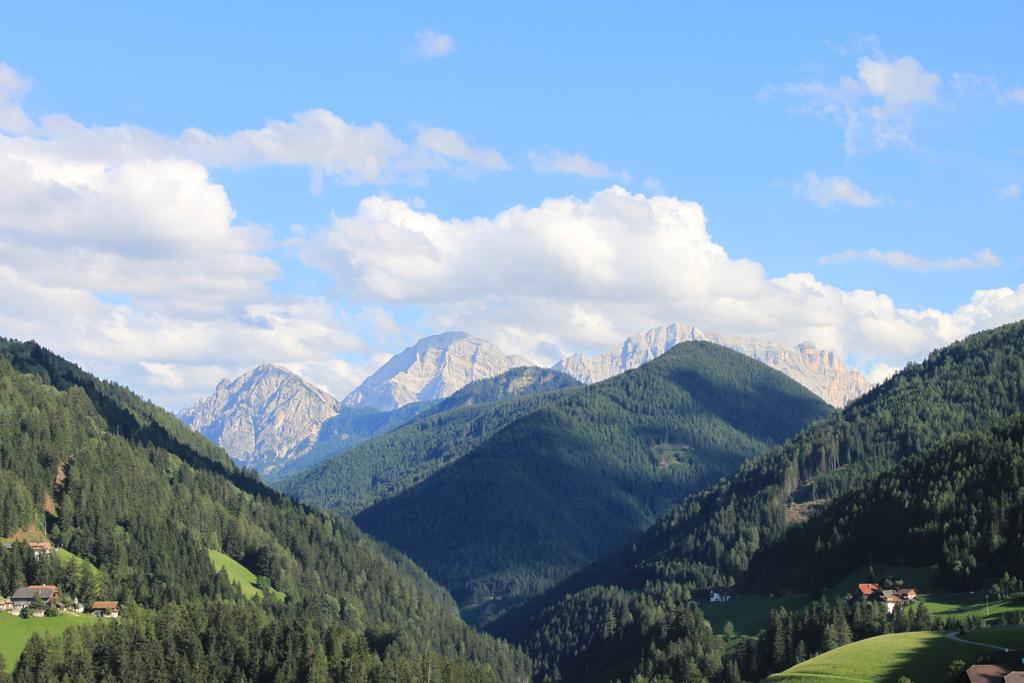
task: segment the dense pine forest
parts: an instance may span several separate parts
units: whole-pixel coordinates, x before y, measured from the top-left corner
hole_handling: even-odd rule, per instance
[[[306,503],[345,515],[355,514],[377,502],[401,492],[466,454],[492,434],[549,400],[550,393],[579,384],[565,374],[536,368],[517,368],[497,377],[472,382],[449,397],[428,406],[413,404],[392,412],[404,415],[412,411],[416,421],[366,442],[275,484],[283,492]],[[333,427],[329,421],[324,429],[329,432]]]
[[[467,454],[424,481],[355,515],[359,527],[406,553],[451,592],[473,623],[482,623],[514,601],[534,595],[638,533],[683,496],[735,470],[746,459],[783,440],[813,420],[833,412],[829,406],[787,376],[734,351],[704,342],[682,344],[649,364],[599,384],[539,396],[531,411],[489,436]],[[521,401],[506,409],[521,409]],[[490,408],[501,411],[504,402]]]
[[[233,467],[225,454],[164,411],[119,386],[98,380],[33,343],[0,342],[0,534],[43,534],[81,560],[76,567],[31,560],[20,543],[0,552],[0,580],[5,591],[22,582],[49,580],[62,583],[65,591],[117,600],[126,607],[119,624],[69,630],[64,636],[30,644],[16,670],[17,680],[48,680],[76,670],[76,661],[87,661],[98,678],[105,672],[125,680],[404,680],[404,673],[423,667],[458,680],[521,680],[530,669],[526,658],[509,646],[473,631],[462,622],[450,597],[413,564],[363,535],[352,523],[309,510],[264,486],[252,475]],[[243,598],[238,586],[210,563],[208,550],[219,550],[259,575],[287,599]]]
[[[958,433],[984,429],[1024,411],[1024,324],[1018,323],[981,333],[930,355],[843,410],[812,425],[782,445],[744,464],[737,473],[690,497],[620,551],[600,561],[494,623],[490,629],[523,644],[536,659],[542,676],[577,669],[628,632],[623,624],[637,621],[639,609],[617,616],[599,637],[588,626],[615,595],[632,604],[654,604],[662,623],[688,603],[688,590],[709,585],[758,585],[761,569],[774,572],[783,586],[806,578],[818,568],[833,578],[863,561],[868,541],[894,534],[886,552],[894,556],[909,544],[914,558],[939,563],[951,584],[975,583],[1019,566],[1020,524],[1015,482],[1021,477],[1017,454],[1019,421],[998,427],[990,435],[957,437]],[[809,572],[793,569],[795,555],[809,560]],[[998,486],[985,487],[996,478],[1004,479]],[[758,571],[747,572],[753,560]],[[806,529],[798,524],[809,516]]]

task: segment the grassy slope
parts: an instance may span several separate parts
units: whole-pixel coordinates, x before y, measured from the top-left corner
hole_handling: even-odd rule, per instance
[[[977,656],[991,651],[984,647],[967,645],[949,640],[944,634],[932,632],[912,632],[878,636],[846,645],[801,663],[785,671],[767,678],[768,683],[808,683],[812,681],[853,681],[894,683],[903,675],[918,683],[945,680],[947,668],[954,659],[973,661]]]
[[[14,615],[0,614],[0,654],[4,658],[7,672],[13,671],[19,657],[33,633],[42,633],[54,635],[61,633],[71,626],[76,625],[95,625],[98,620],[90,615],[64,614],[54,617],[50,617],[23,619]]]
[[[208,552],[212,563],[217,571],[223,568],[233,582],[237,583],[246,597],[254,597],[262,594],[261,590],[256,586],[257,576],[248,569],[230,557],[218,551],[209,548]],[[270,594],[276,598],[283,600],[286,596],[282,592],[272,588]]]
[[[1020,649],[1024,648],[1024,628],[1020,627],[1011,627],[1007,628],[995,628],[976,631],[969,631],[964,634],[963,639],[990,644],[1000,647],[1012,649]]]

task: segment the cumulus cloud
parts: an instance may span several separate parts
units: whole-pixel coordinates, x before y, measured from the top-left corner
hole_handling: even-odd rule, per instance
[[[560,353],[604,349],[633,332],[676,320],[690,321],[724,333],[759,335],[796,344],[806,339],[848,355],[865,368],[881,362],[895,366],[975,330],[1024,316],[1024,288],[978,291],[969,302],[952,311],[901,308],[887,295],[867,290],[841,290],[803,272],[770,278],[755,261],[733,258],[709,236],[702,206],[670,197],[648,197],[613,186],[585,200],[572,197],[549,199],[533,207],[515,206],[490,217],[444,219],[394,199],[376,196],[363,200],[354,215],[340,216],[308,242],[304,255],[308,262],[329,271],[341,287],[369,302],[420,305],[436,329],[467,328],[537,360],[555,361]],[[993,260],[989,251],[975,259]]]
[[[929,72],[914,58],[906,56],[890,61],[884,57],[858,59],[856,77],[844,76],[834,85],[819,81],[806,81],[766,87],[761,94],[762,99],[788,98],[797,110],[834,119],[843,130],[846,151],[851,154],[869,148],[882,149],[893,146],[910,144],[915,113],[921,106],[937,104],[941,79],[937,74]]]
[[[848,178],[840,176],[834,176],[819,178],[816,172],[810,171],[804,176],[803,180],[793,185],[793,190],[796,195],[824,207],[828,207],[834,204],[844,204],[855,207],[872,207],[882,203],[880,198],[861,188]]]
[[[23,127],[28,132],[0,131],[0,334],[37,340],[106,376],[114,377],[175,408],[210,389],[219,378],[264,361],[307,364],[314,379],[343,394],[363,368],[337,357],[341,354],[365,351],[358,321],[347,320],[332,303],[318,297],[276,297],[270,288],[280,269],[267,252],[274,246],[266,229],[239,222],[225,188],[211,180],[206,167],[184,152],[180,142],[138,127],[88,127],[65,116],[51,116]],[[24,91],[27,82],[8,68],[0,71],[0,86],[5,92]]]
[[[418,32],[415,36],[412,47],[412,51],[415,56],[424,59],[430,59],[442,57],[451,53],[454,49],[454,39],[449,35],[429,29]]]
[[[944,271],[998,267],[1004,262],[988,248],[969,256],[941,259],[928,259],[916,256],[900,251],[882,251],[875,249],[868,250],[851,250],[822,257],[818,262],[823,265],[832,265],[855,261],[867,261],[898,269],[920,272]]]
[[[529,152],[528,157],[534,171],[542,173],[559,173],[575,175],[591,178],[607,178],[613,174],[606,165],[592,160],[582,154],[572,154],[559,150],[550,150],[545,153],[534,151]]]
[[[998,197],[1005,200],[1012,199],[1016,199],[1020,197],[1021,191],[1019,185],[1015,183],[1011,183],[998,191]]]

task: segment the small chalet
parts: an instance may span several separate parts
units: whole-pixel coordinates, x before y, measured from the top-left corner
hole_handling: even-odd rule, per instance
[[[872,598],[881,590],[881,586],[876,583],[859,583],[853,593],[855,597],[859,597],[863,600],[868,600]]]
[[[90,610],[92,614],[98,617],[118,618],[120,616],[119,603],[116,601],[95,601]]]
[[[32,551],[34,559],[38,561],[44,556],[50,555],[53,551],[53,545],[48,540],[43,542],[35,542],[29,543],[30,550]]]
[[[13,603],[10,599],[6,598],[2,598],[0,601],[0,612],[10,612],[14,611]]]
[[[696,589],[691,592],[691,596],[694,601],[700,604],[707,603],[727,602],[735,597],[736,593],[733,589],[724,587],[713,587],[709,588]]]
[[[61,598],[59,589],[54,585],[32,585],[18,589],[11,598],[15,612],[24,608],[30,606],[37,593],[46,606],[59,604]]]

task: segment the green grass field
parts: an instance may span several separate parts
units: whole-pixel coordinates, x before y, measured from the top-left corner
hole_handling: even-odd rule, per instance
[[[783,607],[789,610],[799,609],[809,603],[807,596],[800,594],[792,594],[780,597],[771,597],[753,594],[739,594],[727,603],[709,603],[701,605],[702,611],[717,633],[721,633],[726,622],[732,622],[737,636],[756,636],[759,630],[765,627],[771,610]]]
[[[1024,600],[1019,599],[1002,601],[991,600],[986,603],[985,594],[980,593],[951,593],[935,595],[926,594],[922,598],[932,616],[949,617],[962,617],[979,616],[987,621],[1004,612],[1024,610]]]
[[[874,683],[894,683],[903,675],[918,683],[928,683],[945,680],[948,667],[953,660],[960,659],[970,663],[979,655],[991,651],[984,647],[967,645],[949,640],[944,634],[933,632],[913,632],[878,636],[853,643],[820,655],[766,679],[770,683],[800,683],[840,681]]]
[[[989,629],[968,631],[961,637],[967,640],[985,643],[1013,650],[1024,649],[1024,627],[998,627]]]
[[[261,590],[256,587],[257,576],[235,560],[221,552],[209,548],[209,556],[216,570],[225,569],[230,579],[239,585],[245,597],[254,597],[262,594]],[[285,599],[285,594],[272,588],[269,595],[281,600]]]
[[[93,616],[63,614],[59,616],[38,618],[23,619],[17,616],[6,614],[0,614],[0,654],[4,659],[8,673],[13,670],[32,633],[59,634],[74,625],[95,625],[98,620]]]

